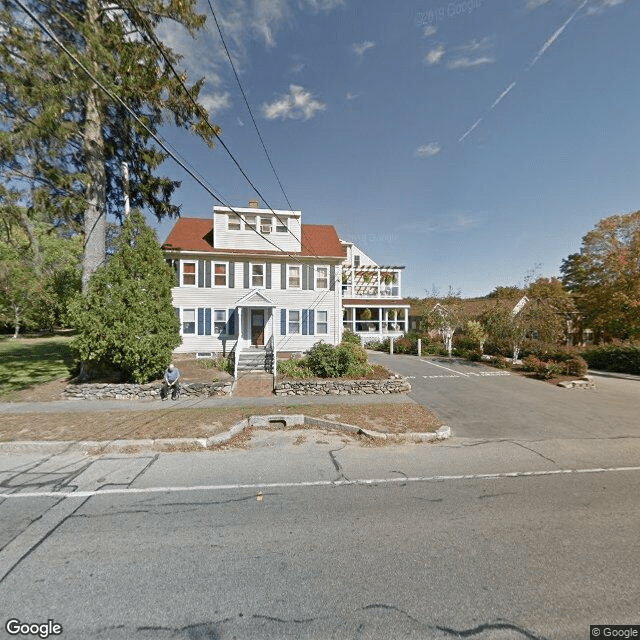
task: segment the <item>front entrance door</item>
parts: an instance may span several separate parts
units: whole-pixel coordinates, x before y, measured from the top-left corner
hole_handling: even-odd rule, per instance
[[[263,309],[251,309],[251,346],[264,346],[264,326],[265,322],[264,311]]]

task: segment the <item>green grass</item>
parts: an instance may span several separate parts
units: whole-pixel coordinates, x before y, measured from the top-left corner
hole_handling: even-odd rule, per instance
[[[47,382],[66,378],[70,376],[73,366],[73,356],[69,344],[72,338],[56,336],[48,338],[19,338],[15,340],[9,337],[0,337],[0,397],[4,400],[10,400],[11,393]]]

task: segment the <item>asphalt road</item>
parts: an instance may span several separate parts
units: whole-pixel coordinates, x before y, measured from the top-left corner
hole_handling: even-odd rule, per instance
[[[369,447],[340,434],[308,430],[256,433],[248,448],[214,452],[101,456],[22,454],[0,456],[0,638],[11,637],[3,627],[7,620],[60,623],[64,639],[302,639],[539,640],[587,640],[590,624],[639,624],[640,432],[627,403],[638,386],[624,384],[600,385],[597,391],[565,391],[510,376],[470,376],[417,378],[444,374],[428,363],[408,362],[416,368],[413,399],[430,403],[453,426],[454,438],[438,444]],[[588,403],[581,432],[563,421]],[[603,416],[607,405],[621,410]]]

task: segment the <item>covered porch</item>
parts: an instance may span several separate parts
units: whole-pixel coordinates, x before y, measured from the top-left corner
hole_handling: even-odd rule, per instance
[[[399,337],[408,331],[408,317],[409,305],[400,300],[383,304],[378,300],[356,300],[350,301],[344,300],[343,305],[343,330],[349,330],[361,337],[363,344],[369,341],[380,340],[390,337]]]

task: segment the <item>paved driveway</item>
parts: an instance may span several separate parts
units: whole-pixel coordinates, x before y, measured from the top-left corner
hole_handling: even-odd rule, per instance
[[[370,352],[370,360],[382,364],[391,370],[409,377],[412,385],[411,398],[435,412],[453,431],[455,436],[474,438],[520,438],[532,440],[559,438],[619,438],[640,436],[640,381],[596,376],[596,389],[565,389],[477,363],[447,358],[419,358],[415,356],[393,355]]]

